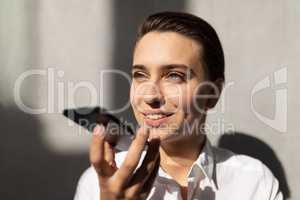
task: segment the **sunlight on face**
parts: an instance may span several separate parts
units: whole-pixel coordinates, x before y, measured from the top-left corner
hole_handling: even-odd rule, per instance
[[[202,108],[205,106],[205,100],[201,101],[197,101],[197,105],[195,105],[195,95],[199,89],[199,84],[205,81],[204,69],[199,57],[201,53],[201,46],[194,40],[174,32],[150,32],[143,36],[138,42],[134,51],[132,73],[132,80],[130,94],[130,98],[135,117],[140,125],[145,125],[164,130],[157,136],[151,137],[159,137],[163,140],[170,139],[178,139],[184,135],[181,130],[184,124],[191,124],[201,116],[195,106]]]

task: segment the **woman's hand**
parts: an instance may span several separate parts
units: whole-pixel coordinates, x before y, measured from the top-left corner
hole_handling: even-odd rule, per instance
[[[115,153],[112,147],[105,139],[105,129],[103,125],[97,125],[93,132],[93,136],[90,148],[90,161],[97,173],[99,182],[100,192],[100,199],[103,200],[126,199],[146,199],[151,189],[159,167],[159,140],[154,139],[150,141],[144,160],[140,167],[135,171],[148,138],[150,130],[142,127],[137,131],[136,136],[129,149],[125,159],[119,169],[117,167],[114,159]]]

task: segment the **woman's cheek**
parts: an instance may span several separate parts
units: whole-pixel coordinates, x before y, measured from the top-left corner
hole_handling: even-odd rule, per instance
[[[189,105],[190,97],[189,92],[190,92],[187,87],[179,86],[178,85],[176,86],[170,87],[165,90],[166,91],[165,94],[170,104],[176,109],[175,112],[185,110],[187,106],[188,103]]]
[[[177,105],[178,105],[179,109],[181,109],[184,113],[189,114],[194,111],[195,107],[194,102],[194,87],[182,87],[180,91],[181,94]]]
[[[131,84],[130,91],[129,96],[130,94],[130,102],[133,107],[134,104],[134,93],[135,89],[134,91],[134,86],[135,85]]]
[[[180,108],[180,104],[182,96],[182,89],[176,85],[174,83],[173,85],[169,85],[164,87],[163,92],[168,105],[174,107],[172,108],[177,110],[173,110],[171,111],[175,112]]]
[[[141,101],[139,97],[139,95],[137,95],[136,86],[132,83],[132,84],[130,88],[130,102],[133,110],[136,111],[139,109],[139,102]]]

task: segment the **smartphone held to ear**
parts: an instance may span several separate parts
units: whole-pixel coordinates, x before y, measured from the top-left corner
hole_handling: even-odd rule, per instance
[[[105,128],[105,140],[109,142],[115,149],[117,151],[127,151],[134,137],[134,133],[130,126],[128,126],[121,122],[118,118],[107,112],[103,109],[99,107],[79,107],[81,108],[69,109],[65,109],[62,114],[69,119],[73,121],[79,125],[87,129],[88,131],[93,132],[93,130],[97,124],[102,124]]]

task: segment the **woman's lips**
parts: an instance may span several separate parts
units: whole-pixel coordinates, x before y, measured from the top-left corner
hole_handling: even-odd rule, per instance
[[[172,116],[172,114],[168,114],[170,115],[167,115],[161,118],[157,119],[150,119],[145,116],[147,115],[142,115],[144,116],[144,120],[146,124],[150,126],[157,127],[169,120],[170,116]]]

